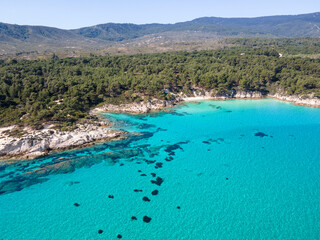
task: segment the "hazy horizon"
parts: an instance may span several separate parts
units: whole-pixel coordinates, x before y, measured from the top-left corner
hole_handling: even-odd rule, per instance
[[[33,24],[23,24],[4,22],[0,22],[1,23],[16,25],[38,26],[57,28],[67,30],[71,30],[86,27],[91,27],[96,26],[102,24],[110,24],[108,23],[117,24],[133,24],[138,25],[157,24],[174,24],[187,21],[191,21],[200,18],[214,17],[223,18],[255,18],[264,17],[281,16],[300,15],[309,14],[320,13],[320,11],[318,12],[312,12],[295,14],[291,14],[275,15],[269,15],[250,17],[227,17],[209,16],[205,16],[197,17],[192,19],[188,19],[184,21],[175,22],[171,23],[161,23],[157,22],[143,23],[123,22],[103,22],[92,25],[81,26],[77,28],[64,28],[39,24],[31,25]]]
[[[197,18],[206,17],[241,18],[249,18],[282,15],[295,15],[313,13],[320,11],[320,1],[306,0],[303,2],[295,0],[291,1],[286,0],[281,2],[274,0],[262,3],[251,0],[238,1],[232,0],[228,0],[223,2],[217,1],[201,0],[195,1],[188,0],[183,2],[175,0],[164,0],[160,2],[150,2],[143,0],[133,2],[128,0],[112,1],[93,0],[89,2],[81,0],[77,1],[73,0],[66,2],[62,0],[58,0],[54,2],[35,0],[31,2],[26,2],[21,0],[3,2],[1,8],[0,22],[12,24],[25,25],[30,25],[54,27],[64,29],[73,29],[107,23],[122,23],[145,24],[157,23],[164,24],[173,24],[179,22],[189,21]]]

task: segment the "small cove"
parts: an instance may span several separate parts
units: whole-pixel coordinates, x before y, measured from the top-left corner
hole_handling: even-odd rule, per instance
[[[319,201],[320,197],[320,150],[318,146],[320,131],[320,109],[296,106],[271,99],[256,100],[206,101],[185,103],[168,112],[139,115],[115,114],[106,113],[105,116],[115,122],[114,128],[129,131],[129,139],[96,145],[88,148],[58,153],[30,162],[28,166],[24,164],[11,166],[1,170],[1,181],[12,181],[17,184],[12,192],[0,195],[0,225],[1,239],[117,239],[118,233],[125,239],[318,239],[320,232],[320,224],[318,220],[320,209]],[[62,159],[77,162],[78,167],[69,171],[42,176],[28,177],[28,181],[22,178],[26,172]]]

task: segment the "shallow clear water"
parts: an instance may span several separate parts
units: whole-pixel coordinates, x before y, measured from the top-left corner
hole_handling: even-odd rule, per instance
[[[172,112],[139,116],[133,116],[121,114],[106,114],[107,117],[116,122],[115,127],[132,132],[145,132],[145,135],[129,135],[129,139],[115,143],[108,143],[90,148],[52,155],[26,166],[12,166],[2,169],[2,174],[11,171],[19,170],[19,174],[25,173],[27,167],[31,170],[60,158],[89,161],[91,159],[99,159],[92,164],[78,168],[71,173],[46,176],[47,181],[0,195],[0,239],[117,239],[117,235],[121,233],[123,239],[286,239],[320,239],[320,150],[319,146],[320,124],[320,109],[294,106],[290,104],[269,99],[259,100],[207,101],[195,103],[191,102],[177,107]],[[22,181],[15,175],[9,175],[0,180]],[[150,182],[160,176],[165,181],[159,186]],[[110,159],[108,152],[121,153],[117,158]],[[142,220],[143,216],[148,216],[153,219],[148,223]],[[149,197],[150,202],[142,201],[143,196]],[[155,190],[159,190],[158,196],[150,193]],[[128,154],[128,150],[137,150],[138,152]],[[157,163],[163,163],[162,167],[155,168]],[[103,230],[103,234],[98,234],[99,229]],[[130,220],[133,215],[138,220]],[[155,159],[156,163],[147,164]],[[143,192],[134,192],[136,188]],[[150,175],[155,172],[156,178]],[[81,204],[77,208],[74,203]]]

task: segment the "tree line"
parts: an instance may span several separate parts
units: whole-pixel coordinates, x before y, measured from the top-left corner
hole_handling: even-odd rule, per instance
[[[304,95],[314,93],[316,98],[320,96],[320,59],[314,59],[294,57],[290,58],[280,57],[278,52],[270,47],[266,46],[258,48],[246,48],[245,53],[242,48],[208,51],[178,52],[122,56],[115,56],[71,58],[60,59],[55,55],[49,60],[16,60],[0,61],[0,122],[1,126],[16,124],[40,125],[44,122],[49,121],[61,122],[65,125],[72,125],[80,119],[90,119],[88,112],[92,107],[102,103],[124,103],[144,100],[152,98],[169,99],[173,96],[167,92],[183,92],[188,93],[194,86],[209,90],[213,90],[218,94],[228,93],[233,89],[260,91],[266,93],[275,89],[283,89],[288,95],[295,94]]]

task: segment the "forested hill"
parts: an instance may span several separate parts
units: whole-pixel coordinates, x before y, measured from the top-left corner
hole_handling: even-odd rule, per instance
[[[15,49],[21,49],[21,44],[29,44],[28,46],[39,47],[40,44],[47,44],[51,46],[70,46],[77,47],[82,46],[87,46],[95,47],[116,42],[127,41],[156,34],[170,33],[173,39],[176,37],[183,41],[188,41],[191,32],[194,40],[207,33],[208,38],[237,36],[256,37],[320,37],[320,12],[308,14],[283,16],[277,16],[250,18],[221,18],[211,17],[199,18],[191,21],[172,24],[146,24],[142,25],[130,24],[121,24],[111,23],[71,30],[64,30],[55,28],[40,26],[24,26],[0,23],[0,40],[1,48],[6,45]],[[186,39],[180,39],[184,37],[180,32],[188,32]]]
[[[72,124],[83,118],[89,117],[88,112],[91,108],[101,103],[116,103],[140,101],[154,98],[170,100],[173,96],[168,91],[172,93],[190,93],[191,89],[197,87],[208,91],[213,90],[215,94],[228,94],[234,89],[256,91],[267,93],[281,88],[288,95],[294,94],[303,95],[313,93],[315,97],[320,97],[320,59],[293,57],[279,57],[279,53],[274,49],[267,47],[259,48],[237,49],[209,51],[179,52],[124,56],[89,57],[60,59],[55,56],[50,60],[18,60],[0,61],[0,126],[15,124],[25,124],[40,125],[45,122],[50,121],[60,122],[65,125]]]

